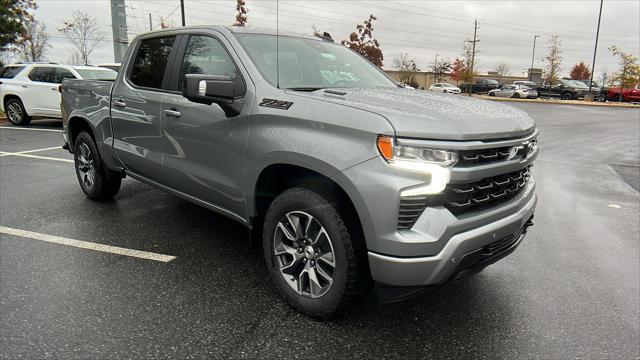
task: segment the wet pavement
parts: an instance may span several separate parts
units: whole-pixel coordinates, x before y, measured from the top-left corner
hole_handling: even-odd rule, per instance
[[[250,248],[246,230],[238,224],[178,198],[127,178],[114,201],[98,204],[84,198],[74,175],[71,154],[55,149],[28,153],[41,158],[5,154],[56,147],[61,143],[59,132],[0,129],[0,181],[0,226],[178,257],[167,263],[88,250],[6,234],[0,234],[0,358],[363,358],[367,359],[388,358],[640,358],[639,332],[640,328],[639,193],[640,110],[563,105],[517,104],[536,120],[541,130],[539,141],[542,151],[534,167],[540,199],[534,226],[516,252],[477,275],[428,292],[405,302],[382,305],[370,298],[338,320],[319,322],[293,311],[277,295],[269,281],[259,249]],[[60,129],[59,122],[33,121],[32,128]]]

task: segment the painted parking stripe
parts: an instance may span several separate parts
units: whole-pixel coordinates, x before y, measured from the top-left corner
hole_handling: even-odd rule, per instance
[[[74,161],[75,160],[50,157],[41,156],[29,154],[21,153],[0,152],[0,157],[3,156],[10,156],[23,157],[39,159],[57,161],[70,163],[74,163]]]
[[[35,131],[57,132],[59,133],[63,131],[61,130],[55,129],[35,128],[14,127],[4,126],[0,126],[0,129],[16,130]]]
[[[14,152],[1,152],[0,156],[8,156],[14,154],[24,154],[37,152],[55,150],[60,150],[63,148],[60,146],[55,146],[57,147],[53,147],[38,149],[24,151]]]
[[[162,262],[169,262],[175,259],[175,256],[161,254],[137,250],[101,244],[67,238],[40,233],[0,226],[0,233],[10,235],[37,240],[84,249],[138,258]]]

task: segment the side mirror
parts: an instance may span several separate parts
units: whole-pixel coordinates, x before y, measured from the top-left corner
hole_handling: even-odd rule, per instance
[[[227,116],[235,116],[239,114],[243,103],[235,98],[243,94],[236,94],[236,87],[233,80],[229,76],[215,75],[193,74],[186,74],[183,80],[182,96],[193,102],[211,105],[213,103],[219,104]]]

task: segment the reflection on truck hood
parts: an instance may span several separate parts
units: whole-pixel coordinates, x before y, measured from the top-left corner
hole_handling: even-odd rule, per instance
[[[398,88],[352,89],[339,88],[331,91],[344,93],[346,95],[338,95],[321,90],[307,94],[310,96],[376,113],[387,118],[396,131],[396,135],[406,137],[449,140],[476,140],[523,136],[532,132],[536,124],[525,112],[513,107],[486,100],[472,98],[462,95],[441,94],[424,91]]]

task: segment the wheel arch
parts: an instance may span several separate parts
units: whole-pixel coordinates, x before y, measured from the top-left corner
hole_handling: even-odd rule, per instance
[[[68,140],[70,149],[74,149],[74,142],[78,135],[83,131],[87,131],[94,141],[95,143],[95,137],[94,130],[89,120],[83,117],[79,116],[73,116],[69,118],[67,128],[68,126]]]
[[[347,220],[365,241],[360,212],[356,204],[346,190],[347,187],[340,183],[341,181],[327,174],[299,164],[281,162],[270,164],[262,169],[256,178],[253,188],[253,193],[249,198],[248,208],[251,214],[251,224],[258,238],[254,237],[256,242],[261,234],[262,219],[275,197],[286,189],[297,186],[304,186],[331,198],[346,216]]]
[[[8,101],[12,99],[16,99],[21,102],[24,109],[28,116],[32,116],[31,115],[29,111],[25,105],[23,100],[22,99],[19,94],[13,93],[8,93],[4,95],[3,94],[2,102],[3,108],[6,113],[6,105]]]

